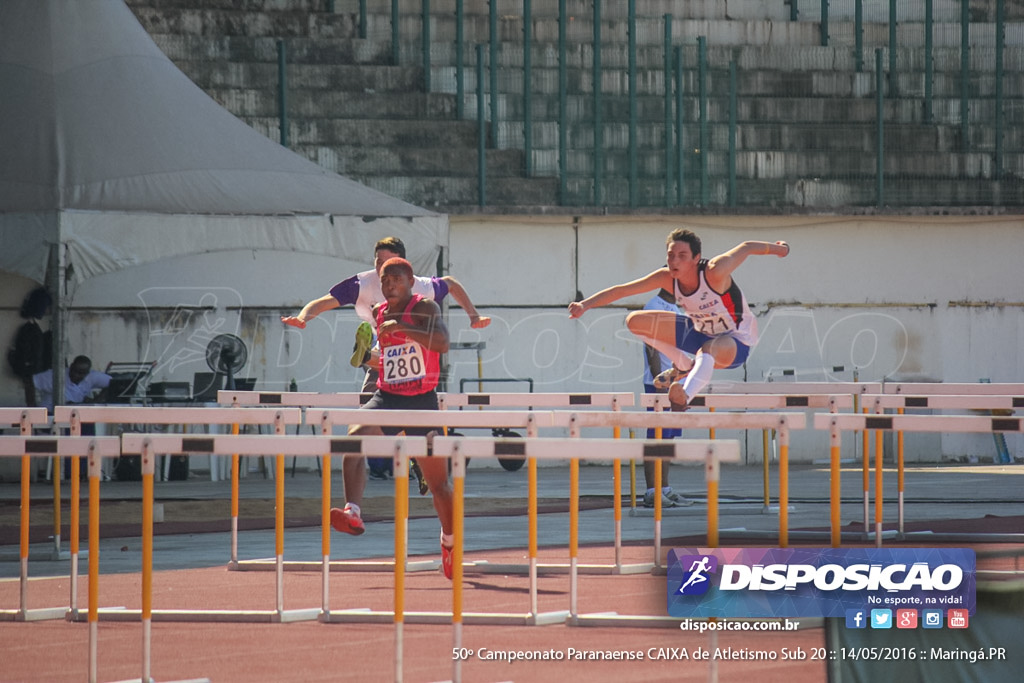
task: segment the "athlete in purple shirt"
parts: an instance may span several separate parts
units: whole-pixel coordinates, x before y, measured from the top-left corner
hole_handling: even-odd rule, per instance
[[[381,239],[375,246],[374,269],[357,274],[337,284],[325,295],[306,304],[296,316],[283,316],[281,320],[284,324],[304,329],[308,321],[327,311],[346,305],[354,305],[357,313],[364,321],[372,322],[372,307],[384,301],[380,285],[379,268],[390,258],[405,258],[406,250],[401,240],[395,237]],[[414,294],[419,294],[425,298],[440,301],[448,294],[465,310],[470,319],[471,327],[478,330],[490,325],[490,318],[479,314],[462,285],[452,276],[438,278],[415,277]]]

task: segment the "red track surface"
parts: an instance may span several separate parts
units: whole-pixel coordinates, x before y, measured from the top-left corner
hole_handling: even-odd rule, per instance
[[[158,681],[205,678],[215,681],[390,681],[395,679],[395,626],[304,622],[286,624],[174,623],[154,621],[152,632],[152,677]],[[660,648],[708,648],[711,636],[665,628],[575,627],[559,626],[464,626],[462,645],[475,651],[550,650],[566,655],[569,648],[585,651],[642,651],[644,661],[492,661],[474,655],[460,666],[463,681],[708,681],[708,662],[648,660]],[[87,681],[88,626],[84,623],[46,621],[31,623],[0,623],[3,658],[0,681]],[[275,572],[236,572],[216,568],[158,573],[154,579],[153,609],[273,609],[276,603]],[[782,661],[782,647],[807,651],[824,643],[822,628],[778,633],[724,632],[717,635],[719,647],[774,652],[779,661],[717,661],[719,681],[802,683],[825,680],[823,663]],[[620,614],[665,615],[665,577],[641,574],[616,576],[580,575],[578,608],[580,614],[614,611]],[[449,625],[405,625],[404,680],[415,682],[453,679],[453,628]],[[142,672],[142,628],[138,622],[99,621],[98,669],[100,681],[138,679]],[[530,608],[527,577],[466,572],[464,612],[525,613]],[[394,605],[391,573],[331,572],[331,611],[363,607],[390,611]],[[407,575],[406,611],[451,611],[452,585],[437,571]],[[288,572],[284,576],[285,610],[320,606],[321,578],[318,572]],[[140,575],[105,575],[100,578],[99,605],[141,608]],[[30,581],[29,609],[68,604],[68,578]],[[569,608],[569,579],[566,574],[539,578],[539,609],[542,613]],[[491,551],[466,556],[496,562],[526,563],[523,551]],[[11,609],[19,605],[17,581],[0,582],[0,607]],[[582,548],[579,563],[608,563],[613,559],[609,548]],[[650,561],[650,548],[626,547],[624,563]],[[566,563],[565,549],[541,552],[541,563]],[[86,610],[86,580],[80,582],[80,609]]]

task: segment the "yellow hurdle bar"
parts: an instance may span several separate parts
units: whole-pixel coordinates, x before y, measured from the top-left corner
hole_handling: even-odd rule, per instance
[[[841,541],[841,431],[833,425],[830,430],[830,533],[831,547],[836,548],[840,547]]]
[[[98,605],[99,547],[100,495],[101,459],[94,454],[90,454],[88,462],[89,490],[89,513],[88,517],[89,537],[88,570],[88,616],[89,638],[89,683],[97,683],[98,616]]]
[[[863,510],[863,532],[866,538],[870,527],[869,512],[870,480],[870,458],[869,433],[867,429],[860,430],[862,441],[862,466]],[[862,413],[865,415],[869,414],[867,405],[862,405]]]
[[[870,430],[876,431],[876,546],[881,544],[881,533],[883,493],[881,431],[902,431],[944,433],[977,433],[1024,432],[1024,418],[999,416],[919,415],[818,414],[814,416],[814,428],[819,429],[828,429],[833,432],[846,431],[861,431],[866,434]],[[832,435],[833,443],[839,437]],[[868,502],[865,497],[865,515]]]
[[[884,494],[883,490],[884,468],[884,450],[883,435],[881,430],[874,430],[875,446],[875,543],[876,547],[881,547],[882,543],[883,519],[883,510]]]
[[[905,472],[904,449],[904,435],[903,431],[897,431],[897,462],[898,484],[898,532],[901,536],[904,532],[904,496]],[[903,415],[905,410],[899,407],[898,414]]]
[[[330,514],[332,495],[332,468],[331,455],[328,451],[322,455],[321,490],[321,507],[322,601],[321,620],[326,619],[330,614],[329,591],[329,577],[331,542],[331,535]],[[332,427],[328,420],[321,420],[320,434],[332,434]],[[406,491],[408,483],[408,472],[395,465],[393,472],[404,472]],[[399,484],[396,478],[396,498]],[[395,459],[399,457],[396,451]]]
[[[395,488],[394,546],[395,550],[394,577],[394,600],[395,648],[395,681],[403,681],[404,657],[404,608],[405,570],[407,554],[406,542],[407,532],[409,485],[409,462],[399,442],[395,447],[393,459],[393,473]],[[329,513],[329,503],[325,503],[325,536],[329,536],[329,525],[327,521]],[[329,470],[325,464],[324,471],[326,480]],[[329,548],[325,546],[325,557]],[[460,546],[460,541],[456,538],[456,543]],[[326,456],[325,463],[330,458]],[[328,609],[325,601],[325,611]]]
[[[453,630],[453,647],[460,651],[463,645],[463,567],[464,533],[464,502],[465,458],[457,445],[452,454],[453,502],[453,528],[454,542],[452,562],[453,566],[452,618]],[[453,657],[453,681],[461,681],[461,657]]]
[[[142,485],[143,489],[142,512],[142,577],[141,616],[143,635],[142,681],[151,681],[151,656],[153,559],[153,519],[155,456],[150,448],[144,446],[141,461]]]
[[[27,612],[28,560],[29,554],[30,508],[31,492],[30,494],[31,458],[27,455],[23,455],[21,465],[21,498],[20,521],[20,595],[19,613],[23,619]]]
[[[240,499],[240,456],[234,452],[231,456],[231,499],[230,503],[231,525],[231,550],[229,566],[233,567],[237,565],[238,559],[238,543],[237,545]],[[231,434],[237,436],[240,432],[240,425],[236,422],[231,424]]]

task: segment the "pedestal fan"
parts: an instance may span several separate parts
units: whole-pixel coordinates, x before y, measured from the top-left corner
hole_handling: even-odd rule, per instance
[[[235,374],[243,368],[247,361],[247,349],[244,343],[238,336],[226,333],[217,335],[209,343],[206,350],[206,360],[209,368],[215,372],[226,376],[225,389],[231,391],[236,390],[235,381]]]

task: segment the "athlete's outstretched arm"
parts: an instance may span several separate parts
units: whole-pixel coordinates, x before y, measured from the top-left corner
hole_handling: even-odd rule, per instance
[[[282,316],[281,320],[284,324],[303,329],[308,321],[327,311],[337,308],[341,305],[335,297],[330,294],[328,294],[306,304],[297,316]]]
[[[745,261],[748,256],[761,255],[774,255],[781,258],[789,255],[790,247],[785,241],[770,242],[758,241],[746,241],[727,251],[718,255],[709,260],[707,274],[709,284],[717,291],[723,291],[721,285],[727,284],[733,272]]]
[[[467,314],[470,319],[471,327],[475,329],[479,329],[487,327],[491,321],[490,317],[484,316],[480,316],[466,291],[459,281],[450,276],[445,276],[440,279],[445,282],[452,297]]]
[[[579,302],[571,302],[568,308],[570,318],[579,318],[585,312],[590,309],[604,306],[623,298],[658,289],[671,289],[671,276],[667,268],[662,268],[636,280],[607,288],[592,295]]]

